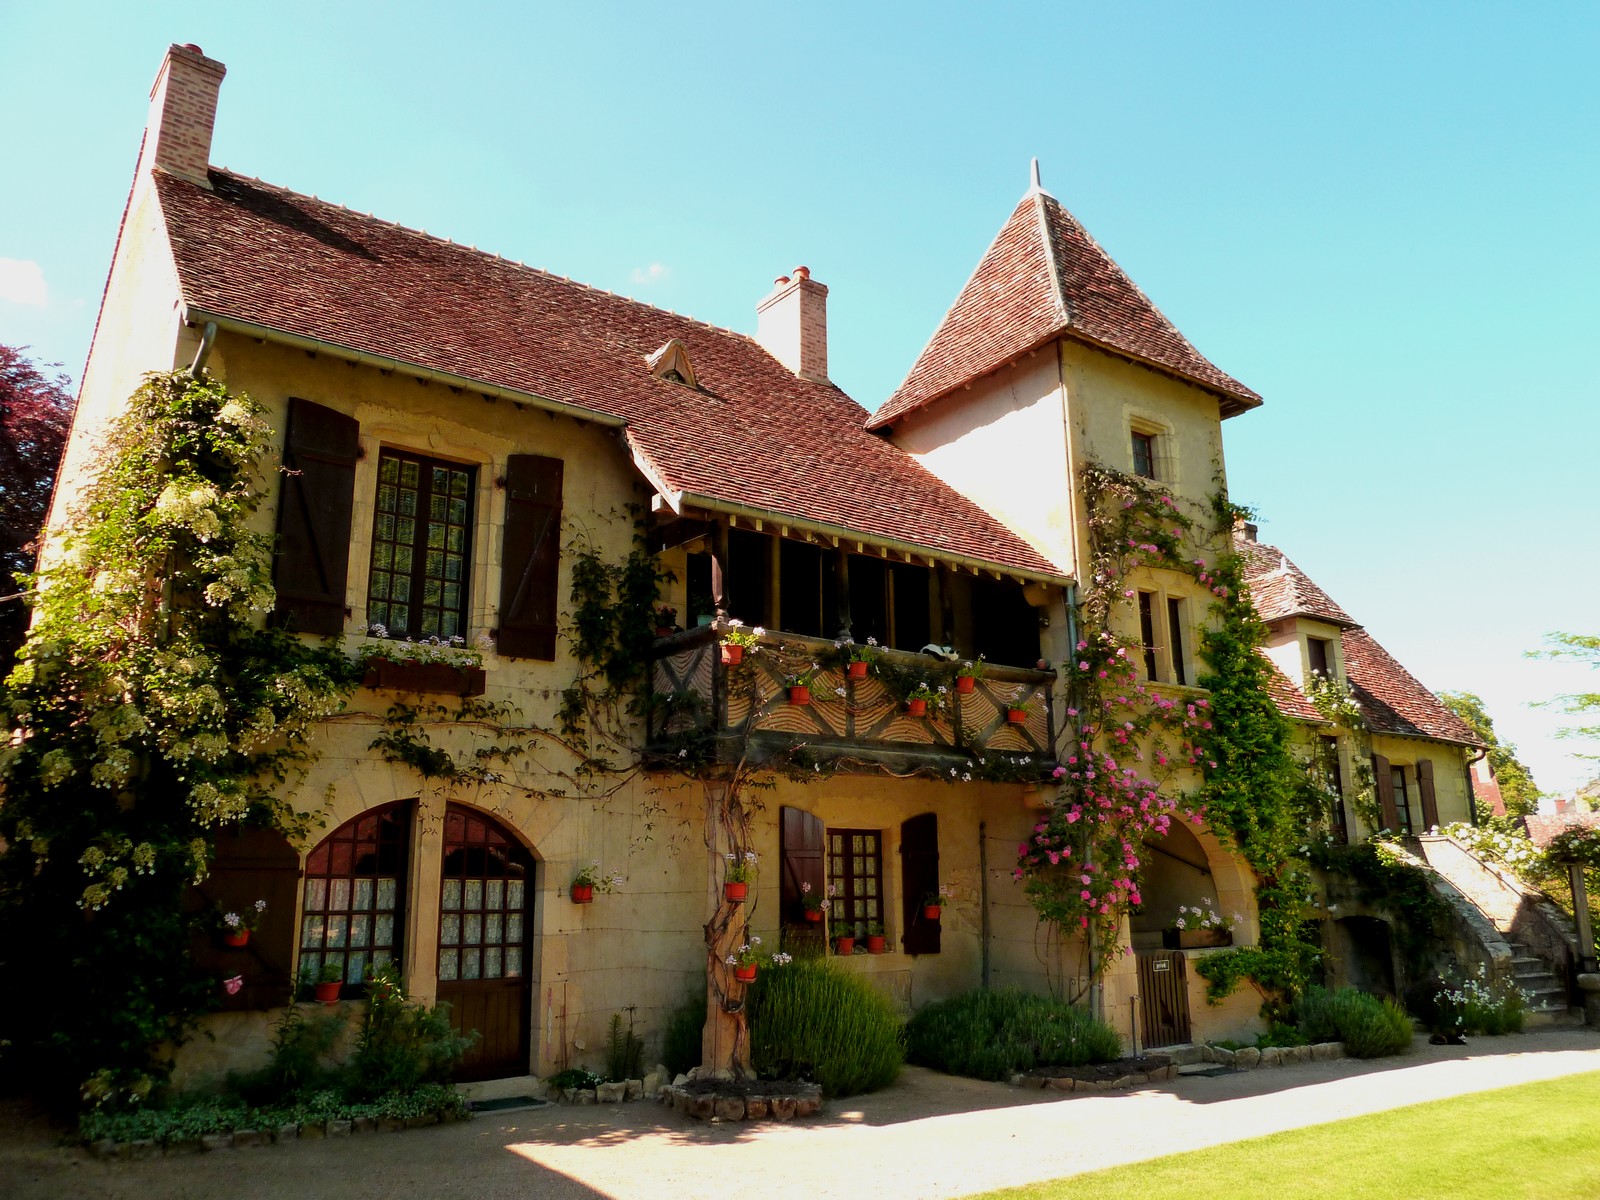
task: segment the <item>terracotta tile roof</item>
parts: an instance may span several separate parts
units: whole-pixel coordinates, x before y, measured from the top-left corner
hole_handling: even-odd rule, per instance
[[[1600,829],[1600,813],[1569,811],[1555,814],[1529,814],[1521,819],[1531,841],[1541,849],[1547,846],[1555,837],[1571,828]]]
[[[1505,816],[1506,810],[1503,795],[1487,759],[1480,759],[1472,765],[1470,777],[1477,811],[1481,813],[1489,812],[1499,816]]]
[[[865,411],[838,388],[797,379],[750,338],[245,177],[213,170],[211,191],[158,172],[157,186],[185,302],[204,312],[588,409],[627,421],[627,437],[648,471],[664,489],[963,558],[1038,576],[1061,578],[1066,574],[1012,532],[888,442],[864,430]],[[646,359],[674,337],[684,344],[700,390],[655,378]]]
[[[1268,622],[1292,616],[1307,616],[1340,626],[1354,627],[1357,623],[1278,548],[1235,534],[1234,549],[1244,557],[1244,572],[1258,613]]]
[[[1363,711],[1372,732],[1424,737],[1474,746],[1482,744],[1470,729],[1366,632],[1357,628],[1343,630],[1342,641],[1347,684]]]
[[[1269,657],[1262,653],[1262,657],[1269,667],[1268,684],[1269,693],[1282,714],[1292,719],[1318,723],[1326,723],[1321,714],[1304,694],[1277,666]]]
[[[1210,363],[1155,306],[1067,210],[1051,195],[1036,189],[1025,195],[999,232],[900,387],[872,417],[868,428],[880,428],[1059,335],[1073,336],[1144,361],[1221,395],[1224,417],[1261,404],[1260,396]]]

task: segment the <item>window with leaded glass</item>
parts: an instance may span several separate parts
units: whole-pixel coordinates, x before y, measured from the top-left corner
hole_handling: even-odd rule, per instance
[[[860,926],[863,934],[867,927],[884,925],[882,861],[882,833],[874,830],[828,829],[828,881],[832,890],[829,922],[836,933],[848,926]]]
[[[380,454],[367,613],[367,623],[383,626],[390,637],[465,637],[474,471],[469,467],[387,450]]]
[[[306,862],[300,943],[300,971],[317,974],[328,961],[338,965],[343,982],[350,988],[363,982],[370,968],[400,957],[403,898],[409,839],[409,803],[400,803],[369,811],[339,827],[312,851]]]
[[[490,820],[452,805],[446,817],[442,880],[438,976],[441,982],[520,978],[524,973],[528,934],[526,923],[531,857]]]

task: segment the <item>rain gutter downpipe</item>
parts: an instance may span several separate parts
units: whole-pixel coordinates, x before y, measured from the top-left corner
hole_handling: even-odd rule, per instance
[[[188,374],[191,379],[197,380],[201,377],[213,346],[217,332],[217,325],[215,321],[207,321],[204,325],[199,347]]]

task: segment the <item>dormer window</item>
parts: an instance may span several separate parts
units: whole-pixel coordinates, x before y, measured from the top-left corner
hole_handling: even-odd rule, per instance
[[[1325,678],[1332,678],[1332,673],[1328,639],[1313,637],[1307,637],[1308,664],[1311,674]]]
[[[664,381],[694,388],[698,387],[694,370],[690,363],[688,353],[682,342],[674,337],[647,357],[646,361],[651,374]]]

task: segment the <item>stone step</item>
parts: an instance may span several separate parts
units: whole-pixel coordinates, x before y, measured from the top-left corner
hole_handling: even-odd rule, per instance
[[[1563,1006],[1556,1006],[1548,1009],[1530,1009],[1525,1019],[1525,1028],[1577,1027],[1586,1024],[1582,1008],[1570,1008]]]

